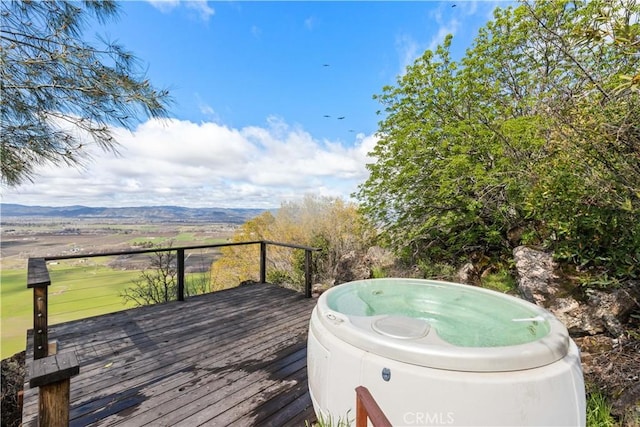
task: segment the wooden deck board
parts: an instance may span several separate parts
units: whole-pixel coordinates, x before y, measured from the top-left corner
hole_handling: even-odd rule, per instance
[[[306,341],[309,317],[315,302],[295,292],[270,285],[251,285],[191,298],[184,302],[176,302],[130,310],[52,326],[48,337],[59,340],[59,352],[75,351],[80,364],[80,374],[71,380],[71,398],[70,425],[75,426],[152,426],[295,425],[302,426],[315,419],[307,388],[306,365]],[[36,425],[37,389],[25,389],[23,416],[23,426]]]

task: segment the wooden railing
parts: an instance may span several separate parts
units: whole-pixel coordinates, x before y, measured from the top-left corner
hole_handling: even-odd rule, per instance
[[[367,427],[367,421],[370,420],[373,427],[392,427],[392,425],[367,388],[363,386],[359,386],[355,389],[356,393],[356,427]]]
[[[292,244],[261,240],[254,241],[149,249],[56,256],[28,259],[28,268],[27,287],[33,289],[33,362],[31,366],[30,387],[39,387],[39,413],[40,425],[68,425],[70,378],[80,371],[74,352],[57,355],[57,346],[55,342],[50,343],[48,337],[48,291],[51,281],[46,262],[59,260],[165,252],[176,251],[177,301],[185,301],[185,250],[190,250],[243,245],[260,245],[260,268],[259,277],[260,283],[266,283],[267,247],[269,245],[305,250],[304,272],[305,276],[304,293],[307,298],[312,297],[312,252],[320,249]]]
[[[305,297],[310,298],[312,291],[312,252],[320,249],[300,245],[262,240],[258,241],[237,242],[160,248],[81,254],[54,256],[39,258],[29,258],[28,263],[28,274],[27,287],[33,289],[33,303],[34,309],[33,326],[33,338],[34,360],[48,356],[48,287],[51,283],[50,276],[46,265],[46,261],[52,261],[98,257],[143,254],[176,251],[177,301],[185,301],[185,250],[189,250],[248,245],[260,245],[260,268],[259,277],[260,283],[266,283],[267,247],[269,245],[305,250],[304,276],[305,274],[304,291]]]

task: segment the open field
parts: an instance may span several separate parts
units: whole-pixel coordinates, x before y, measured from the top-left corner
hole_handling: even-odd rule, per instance
[[[26,330],[32,326],[32,291],[26,288],[27,260],[31,257],[38,257],[127,250],[145,247],[149,245],[174,246],[199,245],[225,242],[233,234],[234,226],[223,224],[178,224],[134,224],[98,223],[90,221],[47,220],[12,221],[3,217],[1,242],[0,281],[1,329],[2,343],[0,350],[3,359],[25,349]],[[149,254],[135,256],[103,257],[69,260],[49,263],[52,284],[49,289],[49,314],[51,324],[112,312],[132,307],[131,303],[125,304],[120,294],[125,289],[140,275],[140,269],[147,267],[150,259]],[[185,266],[188,276],[206,272],[219,253],[217,249],[187,251]]]

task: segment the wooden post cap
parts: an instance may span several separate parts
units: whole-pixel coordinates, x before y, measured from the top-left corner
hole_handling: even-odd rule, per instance
[[[28,267],[27,288],[40,288],[49,286],[51,283],[50,276],[47,268],[46,261],[42,258],[28,258]]]
[[[29,384],[31,388],[38,387],[58,382],[79,374],[79,364],[75,352],[57,354],[43,358],[33,360],[31,366],[31,372]]]

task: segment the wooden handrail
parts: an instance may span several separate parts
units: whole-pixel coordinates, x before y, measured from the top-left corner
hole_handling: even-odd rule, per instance
[[[42,258],[46,261],[51,261],[71,259],[87,258],[107,256],[129,255],[150,253],[163,252],[178,250],[187,250],[246,245],[259,244],[264,243],[270,245],[292,248],[293,249],[300,249],[313,252],[322,250],[319,248],[278,242],[265,240],[258,240],[256,241],[232,242],[211,244],[182,246],[178,247],[156,248],[119,251],[112,251],[92,253],[86,253],[70,255],[49,256]]]
[[[312,252],[320,251],[322,249],[307,246],[264,240],[258,240],[256,241],[233,242],[223,243],[161,248],[155,248],[134,250],[91,253],[68,255],[51,256],[39,258],[45,261],[52,261],[109,256],[131,255],[163,252],[176,251],[177,255],[178,291],[177,299],[184,302],[184,251],[188,250],[235,246],[260,244],[260,283],[266,283],[266,246],[271,245],[297,249],[305,250],[305,296],[310,299],[312,295],[312,269]]]
[[[392,425],[367,388],[363,386],[359,386],[355,388],[356,394],[356,427],[367,427],[367,420],[369,419],[374,427],[392,427]]]
[[[220,247],[235,246],[257,244],[259,244],[263,241],[247,241],[243,242],[234,242],[211,244],[174,247],[144,249],[120,251],[113,251],[94,253],[87,253],[71,255],[49,256],[44,258],[45,261],[51,261],[71,259],[86,258],[109,256],[129,255],[151,253],[174,251],[180,249],[185,250],[202,249]],[[320,250],[316,248],[312,248],[300,247],[300,249]],[[272,244],[277,244],[274,242],[266,242]]]
[[[321,249],[292,244],[261,240],[257,241],[236,242],[202,245],[94,253],[43,257],[45,258],[28,258],[27,287],[34,289],[33,298],[34,315],[33,320],[33,359],[30,386],[40,388],[40,405],[39,413],[40,425],[68,425],[69,415],[69,402],[70,378],[79,372],[79,366],[74,353],[53,356],[56,350],[51,350],[48,340],[48,287],[51,283],[46,261],[152,253],[176,251],[177,287],[177,300],[184,301],[185,288],[184,284],[185,274],[185,250],[260,244],[260,283],[266,283],[266,246],[272,245],[305,250],[305,297],[311,298],[312,252]]]
[[[176,299],[183,302],[185,298],[185,270],[184,266],[185,256],[185,250],[247,245],[260,245],[260,283],[266,283],[266,259],[267,245],[281,246],[293,249],[300,249],[305,250],[305,286],[304,293],[307,298],[312,298],[312,252],[321,250],[317,248],[293,244],[262,240],[255,241],[234,242],[199,245],[119,251],[53,256],[38,258],[29,258],[28,263],[28,272],[27,287],[34,290],[33,302],[34,312],[33,324],[34,328],[33,338],[34,342],[34,359],[44,358],[50,355],[48,348],[48,287],[51,282],[46,262],[59,260],[152,253],[176,251],[177,282],[177,292]]]

